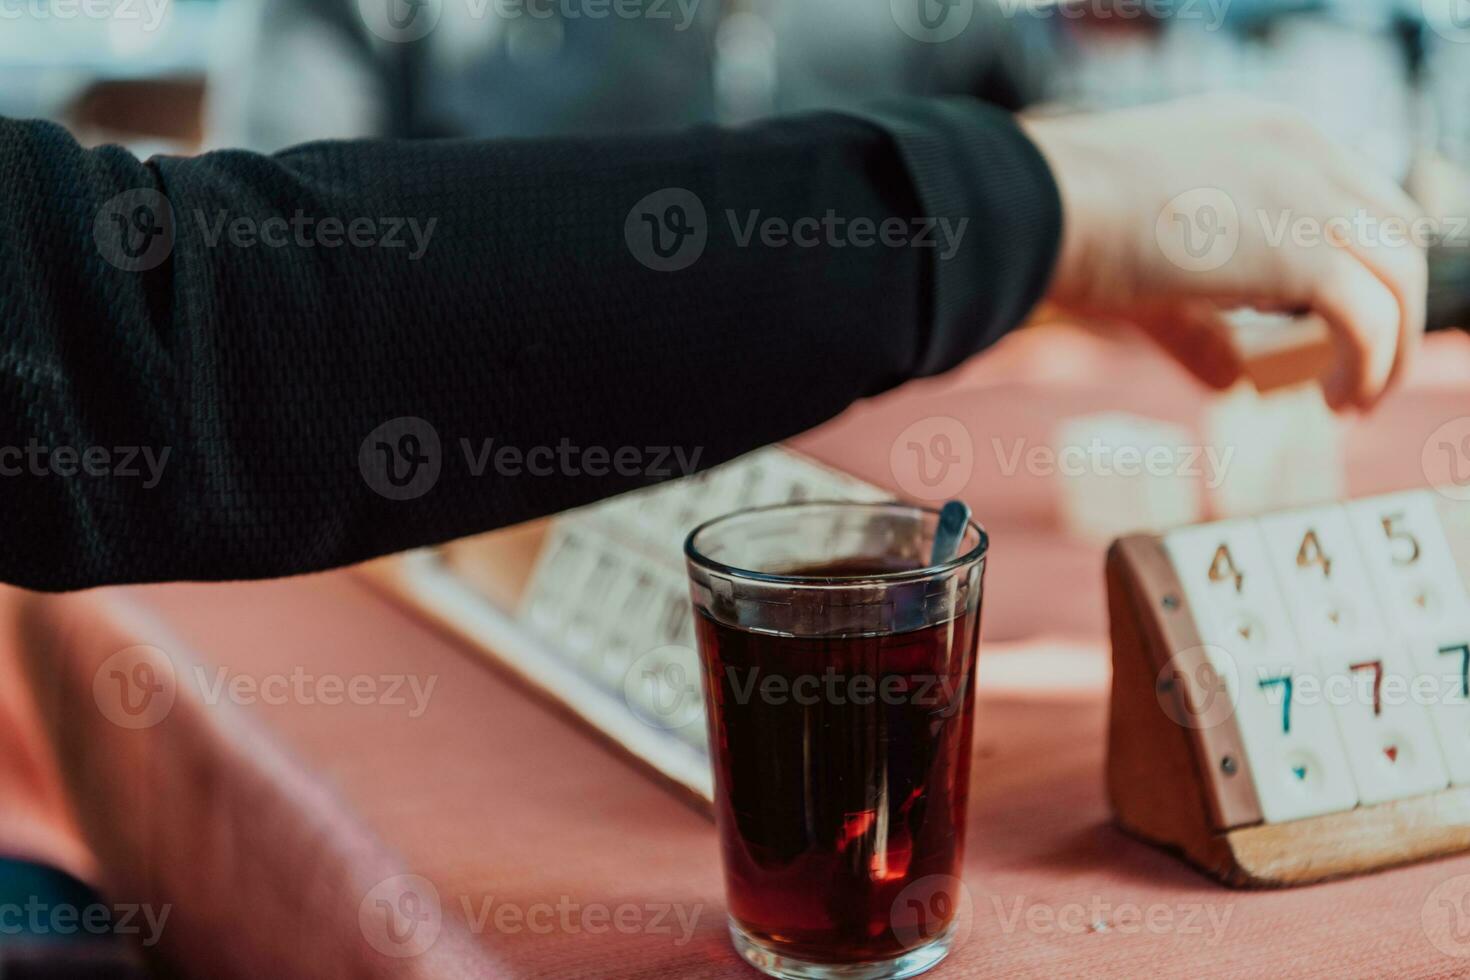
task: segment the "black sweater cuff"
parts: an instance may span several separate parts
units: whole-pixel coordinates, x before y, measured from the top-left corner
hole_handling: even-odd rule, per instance
[[[1062,218],[1060,196],[1048,164],[1010,114],[968,98],[902,100],[862,110],[857,114],[881,127],[893,138],[914,182],[925,218],[948,223],[952,230],[967,221],[952,254],[939,247],[930,251],[929,308],[921,314],[930,327],[914,375],[926,376],[945,372],[994,342],[1025,318],[1047,289],[1060,244]]]

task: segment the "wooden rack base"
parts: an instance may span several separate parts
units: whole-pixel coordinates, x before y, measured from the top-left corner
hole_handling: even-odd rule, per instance
[[[1428,795],[1278,824],[1263,823],[1249,783],[1233,718],[1207,728],[1177,724],[1165,708],[1170,696],[1183,697],[1185,692],[1159,688],[1172,657],[1199,644],[1188,608],[1158,537],[1137,535],[1117,542],[1109,553],[1107,571],[1113,651],[1113,665],[1107,775],[1108,794],[1119,825],[1131,835],[1174,852],[1227,886],[1260,888],[1301,885],[1470,850],[1470,787],[1452,788]],[[1218,760],[1233,753],[1240,760],[1231,776],[1222,775]]]

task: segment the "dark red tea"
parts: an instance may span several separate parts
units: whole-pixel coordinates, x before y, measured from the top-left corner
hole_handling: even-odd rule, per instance
[[[968,790],[978,616],[964,616],[925,628],[879,635],[802,638],[750,632],[699,615],[698,619],[716,782],[715,805],[726,866],[730,915],[754,940],[807,960],[839,963],[891,958],[939,936],[953,914],[953,895],[930,903],[921,883],[928,876],[959,876]],[[843,575],[894,568],[850,562],[795,571],[802,576]],[[927,905],[895,923],[895,904],[901,897]]]

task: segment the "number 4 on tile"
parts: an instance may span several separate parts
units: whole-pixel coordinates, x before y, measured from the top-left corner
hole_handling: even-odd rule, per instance
[[[1309,529],[1302,540],[1296,559],[1297,567],[1306,569],[1316,565],[1321,567],[1323,579],[1331,577],[1332,560],[1324,551],[1319,541],[1315,530]]]
[[[1232,581],[1237,593],[1241,592],[1243,587],[1243,573],[1237,569],[1227,544],[1221,544],[1214,554],[1209,571],[1209,579],[1213,582]]]

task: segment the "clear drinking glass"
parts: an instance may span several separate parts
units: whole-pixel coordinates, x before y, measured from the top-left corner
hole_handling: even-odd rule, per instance
[[[813,502],[745,510],[704,524],[687,538],[686,550],[703,672],[715,783],[715,806],[726,877],[730,929],[735,947],[748,962],[769,975],[786,978],[892,978],[912,976],[938,963],[950,950],[966,904],[961,872],[973,725],[973,693],[987,537],[978,523],[968,523],[953,560],[929,564],[939,511],[904,504]]]

